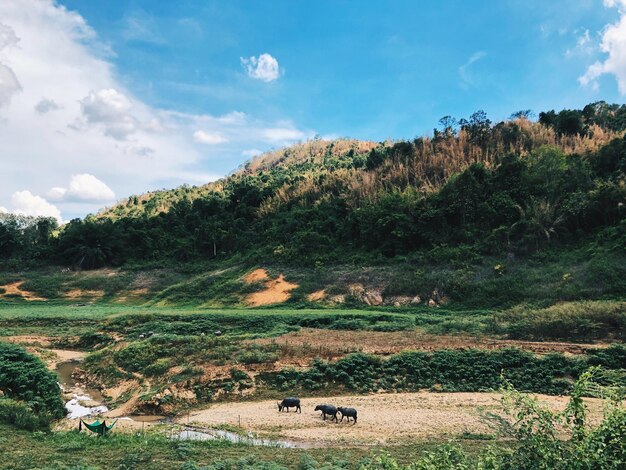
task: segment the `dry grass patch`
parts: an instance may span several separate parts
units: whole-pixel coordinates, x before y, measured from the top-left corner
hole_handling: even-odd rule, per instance
[[[389,355],[408,350],[433,351],[444,349],[465,349],[472,348],[490,350],[515,347],[538,354],[546,354],[554,352],[579,355],[584,353],[589,348],[605,347],[609,344],[595,344],[556,342],[539,342],[515,340],[504,340],[485,337],[477,337],[457,335],[433,335],[414,330],[408,331],[386,332],[333,330],[304,328],[299,331],[272,338],[260,338],[252,341],[261,344],[278,344],[283,352],[282,357],[299,356],[334,358],[353,352],[362,352],[372,354]]]

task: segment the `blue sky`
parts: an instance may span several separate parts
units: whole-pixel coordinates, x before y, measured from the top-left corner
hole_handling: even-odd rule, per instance
[[[260,1],[58,0],[4,0],[0,6],[0,27],[11,33],[0,38],[0,78],[3,62],[15,80],[4,102],[0,79],[0,138],[6,172],[0,190],[0,210],[33,214],[44,213],[64,220],[92,212],[130,194],[187,183],[200,184],[228,173],[254,154],[318,135],[326,137],[342,136],[375,140],[409,138],[430,133],[441,116],[466,117],[481,108],[496,122],[521,109],[543,110],[581,107],[592,101],[624,102],[617,81],[626,81],[626,64],[619,59],[626,48],[626,0],[478,1]],[[36,132],[37,142],[25,137]]]
[[[587,29],[593,36],[615,17],[616,12],[602,7],[601,1],[457,1],[418,2],[406,1],[228,1],[120,1],[92,2],[67,0],[62,3],[80,12],[117,54],[114,60],[121,80],[139,97],[155,106],[177,109],[192,113],[224,114],[234,109],[268,119],[288,118],[321,134],[345,135],[364,139],[407,138],[429,131],[442,115],[466,116],[480,107],[498,120],[521,108],[543,109],[581,106],[596,99],[619,100],[616,87],[608,81],[601,91],[582,89],[577,81],[591,61],[585,54],[567,55]],[[275,56],[284,72],[277,81],[268,84],[247,79],[239,59],[265,52]],[[468,65],[472,56],[479,59]]]

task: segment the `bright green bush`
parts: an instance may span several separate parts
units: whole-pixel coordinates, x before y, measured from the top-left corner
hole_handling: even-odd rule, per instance
[[[64,414],[64,407],[61,397],[56,375],[48,370],[43,362],[16,345],[0,342],[0,389],[6,397],[15,400],[25,402],[35,414],[48,414],[53,418],[61,418]]]
[[[63,417],[65,412],[56,375],[47,370],[46,366],[37,358],[29,354],[19,346],[0,342],[0,396],[0,420],[10,423],[20,428],[31,430],[47,430],[51,420]]]
[[[308,370],[289,369],[261,374],[258,380],[281,390],[297,389],[314,390],[338,388],[352,391],[369,392],[381,389],[389,391],[413,391],[432,388],[445,391],[477,391],[496,390],[501,386],[503,377],[517,388],[524,391],[551,394],[564,394],[570,391],[572,383],[587,366],[596,365],[614,369],[626,369],[626,346],[616,345],[603,350],[591,350],[589,355],[582,358],[574,358],[552,353],[541,358],[519,349],[507,349],[491,351],[471,350],[440,350],[433,352],[403,352],[384,359],[377,356],[360,353],[351,354],[335,362],[316,360]]]

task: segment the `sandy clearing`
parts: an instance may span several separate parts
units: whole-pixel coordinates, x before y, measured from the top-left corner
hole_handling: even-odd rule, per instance
[[[12,343],[14,343],[26,346],[36,346],[46,348],[50,346],[51,342],[50,338],[45,336],[35,335],[13,335],[15,336],[0,337],[0,340]]]
[[[146,296],[149,292],[149,288],[138,288],[136,289],[132,289],[123,291],[119,294],[115,300],[116,303],[123,303],[129,300],[137,300],[142,298]]]
[[[46,301],[46,298],[40,297],[33,293],[25,290],[20,287],[24,284],[24,280],[11,283],[0,286],[4,291],[4,293],[0,294],[0,298],[4,297],[17,295],[23,298],[28,301]]]
[[[347,353],[361,351],[366,353],[387,355],[409,350],[433,351],[440,349],[459,349],[474,348],[491,350],[509,347],[516,347],[539,354],[546,354],[552,352],[558,352],[570,354],[584,354],[586,349],[590,348],[607,347],[605,343],[592,344],[588,343],[540,342],[509,340],[502,340],[486,337],[476,337],[461,335],[433,335],[418,331],[379,332],[369,331],[350,331],[304,328],[299,331],[272,338],[264,338],[253,341],[262,344],[269,344],[273,343],[291,348],[298,347],[309,349],[315,354],[319,355],[339,357]]]
[[[243,278],[246,283],[251,284],[257,282],[264,281],[269,279],[269,275],[267,271],[263,268],[259,268],[249,273]]]
[[[190,423],[200,426],[209,427],[223,424],[240,425],[247,431],[321,446],[356,445],[390,445],[402,443],[412,440],[441,439],[458,436],[464,432],[479,433],[494,433],[481,414],[487,411],[498,413],[503,411],[500,402],[501,395],[496,393],[443,393],[420,392],[414,393],[385,394],[302,399],[302,413],[278,413],[276,401],[225,403],[216,404],[207,409],[190,413]],[[320,403],[329,403],[341,406],[354,406],[358,412],[358,421],[357,425],[324,421],[313,408]],[[563,409],[567,402],[567,397],[539,396],[540,400],[552,409]],[[600,417],[601,405],[599,400],[588,400],[592,417]],[[188,421],[186,415],[176,421],[183,424]]]
[[[307,295],[307,300],[311,302],[323,300],[326,296],[325,290],[323,289],[316,291],[311,293]]]
[[[53,369],[60,363],[74,361],[82,361],[85,357],[87,353],[86,352],[70,350],[50,349],[48,351],[54,353],[56,357],[49,365],[50,368]]]
[[[284,275],[280,274],[277,279],[265,281],[265,289],[262,291],[251,293],[246,298],[246,304],[250,306],[258,306],[286,302],[290,297],[290,291],[299,287],[297,284],[291,283],[285,280]]]
[[[94,290],[73,289],[64,293],[64,297],[71,300],[84,299],[98,299],[102,298],[105,294],[104,290]]]

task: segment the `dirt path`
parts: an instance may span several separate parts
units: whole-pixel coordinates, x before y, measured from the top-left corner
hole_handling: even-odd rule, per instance
[[[516,347],[539,354],[546,354],[552,352],[558,352],[572,354],[584,354],[586,349],[591,348],[604,347],[608,344],[589,344],[558,342],[539,342],[508,340],[502,340],[485,337],[476,337],[460,335],[433,335],[417,331],[379,332],[369,331],[348,331],[304,328],[299,331],[290,333],[274,338],[264,338],[253,341],[262,344],[275,343],[290,348],[310,349],[313,355],[332,356],[341,356],[347,353],[361,351],[366,353],[387,355],[409,350],[433,351],[440,349],[464,349],[468,348],[489,349],[500,349],[508,347]],[[294,351],[295,355],[301,351]]]
[[[247,431],[322,446],[393,444],[406,442],[410,440],[443,439],[460,436],[463,432],[478,433],[494,433],[490,427],[481,416],[484,411],[501,412],[500,395],[496,393],[442,393],[421,392],[417,393],[385,394],[355,396],[329,397],[324,400],[313,398],[302,400],[302,413],[279,413],[275,401],[229,403],[217,404],[208,409],[191,413],[189,419],[192,424],[208,427],[224,424],[240,425]],[[313,411],[316,404],[323,402],[354,407],[358,410],[358,421],[357,425],[322,421],[319,412]],[[562,409],[568,401],[566,397],[539,396],[543,403],[555,409]],[[602,407],[598,400],[589,400],[592,416],[599,416]],[[179,418],[178,422],[187,423],[187,416]]]

